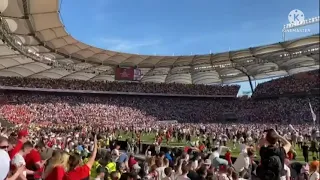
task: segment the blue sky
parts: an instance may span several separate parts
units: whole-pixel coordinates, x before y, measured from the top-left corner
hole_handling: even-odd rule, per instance
[[[251,47],[282,41],[282,29],[283,25],[288,23],[288,15],[291,10],[296,9],[303,11],[306,18],[319,16],[319,0],[270,0],[266,1],[248,0],[196,0],[94,0],[90,1],[86,0],[80,0],[74,1],[66,0],[62,0],[61,7],[61,17],[67,31],[77,39],[94,46],[124,52],[143,54],[173,55],[206,54],[210,52],[214,53]],[[319,33],[319,24],[303,27],[310,29],[310,33],[287,33],[287,39],[291,39]]]

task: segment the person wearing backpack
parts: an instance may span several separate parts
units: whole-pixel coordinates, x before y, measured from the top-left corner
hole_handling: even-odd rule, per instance
[[[264,131],[266,132],[266,133],[260,141],[259,145],[260,151],[261,162],[256,171],[258,177],[262,180],[280,180],[286,177],[286,173],[284,169],[284,162],[286,155],[290,150],[291,146],[291,143],[281,136],[279,134],[276,130],[272,129]],[[278,142],[279,142],[283,145],[277,144],[277,143]]]

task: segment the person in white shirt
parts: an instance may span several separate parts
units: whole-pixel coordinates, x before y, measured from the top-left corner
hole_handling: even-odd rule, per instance
[[[284,170],[286,171],[286,175],[281,177],[280,179],[283,180],[290,180],[291,176],[291,171],[288,165],[284,164]]]
[[[248,153],[241,152],[234,163],[233,166],[236,172],[240,173],[241,172],[246,169],[248,169],[250,164],[250,160],[247,154]]]
[[[116,145],[115,149],[113,149],[111,153],[112,157],[112,159],[114,162],[118,162],[117,161],[120,156],[120,151],[119,153],[120,146],[118,145]]]
[[[25,159],[24,161],[24,156],[30,153],[33,148],[33,144],[32,146],[31,142],[27,142],[25,143],[24,143],[22,148],[21,151],[16,154],[11,161],[11,164],[17,169],[21,166],[25,166],[26,164]],[[25,179],[27,174],[33,175],[35,172],[27,169],[19,176],[21,179]]]
[[[280,177],[280,180],[290,180],[291,176],[290,161],[289,159],[285,159],[284,162],[284,169],[286,173],[285,175]]]
[[[237,137],[235,136],[233,136],[233,149],[236,149],[237,139]]]
[[[301,150],[302,146],[304,140],[304,136],[303,138],[302,134],[300,134],[297,139],[299,148],[300,148]]]
[[[215,167],[219,167],[221,165],[228,165],[228,161],[227,161],[224,159],[220,158],[220,154],[221,154],[223,150],[226,150],[230,148],[223,146],[218,147],[220,148],[216,148],[216,150],[212,153],[211,154],[209,157],[210,161],[212,162],[212,166]]]
[[[248,146],[246,144],[242,143],[239,145],[240,151],[241,152],[247,153],[247,150]]]
[[[247,141],[249,144],[253,142],[253,138],[250,136],[248,136],[247,139]]]
[[[227,146],[228,136],[225,134],[222,135],[222,140],[223,146]]]
[[[251,162],[251,158],[253,158],[254,154],[253,150],[249,148],[248,150],[246,149],[247,150],[242,150],[236,160],[233,165],[234,170],[239,173],[245,170],[249,170],[249,169]]]
[[[155,142],[155,148],[156,154],[159,154],[160,153],[161,145],[157,142]]]
[[[219,144],[222,144],[222,136],[220,135],[217,136],[217,142],[218,140]]]
[[[159,176],[157,176],[161,179],[165,178],[166,176],[164,171],[167,166],[165,166],[163,161],[165,160],[163,159],[164,160],[160,159],[157,159],[155,162],[155,163],[157,166],[156,170]]]
[[[245,140],[242,136],[239,138],[239,144],[240,144],[244,143],[244,139]]]

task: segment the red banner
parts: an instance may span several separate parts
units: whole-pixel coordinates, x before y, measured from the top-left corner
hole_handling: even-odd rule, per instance
[[[134,79],[134,68],[132,67],[128,68],[124,68],[118,67],[117,66],[115,76],[115,80],[124,80],[133,81]]]

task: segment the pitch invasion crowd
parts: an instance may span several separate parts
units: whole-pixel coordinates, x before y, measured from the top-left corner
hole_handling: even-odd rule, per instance
[[[143,125],[147,126],[154,125],[155,121],[176,120],[182,123],[202,122],[203,123],[217,123],[221,121],[221,114],[229,112],[234,112],[240,122],[263,123],[287,123],[296,124],[308,122],[312,122],[312,116],[310,112],[309,100],[315,113],[319,113],[320,97],[298,98],[288,98],[261,100],[247,99],[201,99],[156,97],[136,96],[106,96],[80,95],[76,94],[70,95],[29,93],[22,92],[18,93],[4,93],[6,103],[0,107],[0,113],[7,119],[15,123],[22,123],[31,121],[35,123],[43,124],[48,123],[66,123],[73,124],[77,123],[88,124],[102,124],[118,126],[122,126]]]
[[[59,180],[106,179],[110,180],[127,179],[181,180],[206,179],[230,180],[243,179],[302,179],[319,180],[318,142],[319,132],[312,124],[309,101],[315,113],[319,114],[319,97],[297,98],[287,98],[260,100],[248,99],[199,99],[122,96],[111,96],[77,95],[12,92],[4,91],[0,113],[5,119],[17,125],[13,128],[1,127],[0,148],[0,179],[36,179]],[[151,92],[179,94],[211,94],[234,95],[239,90],[229,90],[237,86],[225,86],[229,91],[217,85],[207,90],[207,86],[152,84],[147,85],[115,83],[98,83],[78,81],[57,80],[38,80],[19,78],[1,78],[0,84],[6,86],[41,88],[117,91]],[[146,159],[141,161],[133,156],[134,149],[141,150],[139,144],[145,134],[155,134],[153,147],[145,151]],[[307,92],[317,84],[311,83],[307,85],[303,83],[298,84],[297,91],[283,90],[279,92],[276,88],[282,89],[279,79],[268,85],[276,87],[270,89],[266,95],[270,95],[291,92]],[[178,140],[184,139],[189,142],[190,146],[183,149],[160,149],[162,143],[170,143],[173,139]],[[117,141],[121,131],[136,135],[127,142],[127,151],[121,153]],[[238,124],[219,124],[221,119],[220,115],[225,112],[234,112],[239,120]],[[301,148],[307,164],[301,167],[292,161],[295,157],[297,148]],[[272,169],[265,163],[275,156],[279,158],[272,167],[276,167],[280,163],[280,169]],[[241,150],[240,154],[232,154],[238,158],[234,162],[231,159],[232,149],[239,146]],[[261,158],[260,164],[252,160],[255,155]],[[227,142],[233,143],[234,148],[226,147]],[[308,159],[310,151],[315,159]],[[294,80],[296,78],[287,78],[285,82]],[[178,124],[167,120],[178,120]],[[264,131],[273,127],[278,131],[272,130]],[[270,147],[272,152],[270,157]]]
[[[276,126],[272,122],[282,122],[282,124],[295,123],[294,128],[287,125],[278,125],[277,128],[280,134],[287,139],[293,141],[303,150],[306,162],[311,162],[310,167],[306,166],[299,170],[293,170],[289,161],[294,158],[295,151],[286,151],[286,177],[293,177],[297,178],[299,173],[310,179],[315,172],[314,167],[318,168],[318,162],[308,158],[309,150],[316,159],[318,147],[316,139],[312,134],[312,125],[307,125],[304,121],[312,121],[308,98],[291,98],[262,100],[244,99],[219,100],[174,98],[115,96],[106,96],[51,94],[11,92],[6,91],[3,95],[5,100],[0,109],[0,113],[8,120],[15,123],[18,127],[11,129],[3,128],[1,134],[9,139],[0,141],[0,147],[9,148],[19,147],[16,143],[20,136],[27,133],[22,131],[16,138],[15,129],[23,129],[21,125],[30,124],[28,139],[31,143],[25,143],[17,161],[12,153],[9,161],[13,168],[11,172],[15,172],[15,164],[18,173],[24,172],[33,174],[31,179],[82,179],[88,176],[98,179],[105,175],[107,179],[119,179],[119,172],[121,174],[120,179],[136,179],[140,178],[153,179],[244,179],[256,178],[253,172],[258,165],[248,160],[256,154],[260,156],[258,152],[248,151],[233,155],[238,156],[238,161],[230,162],[231,153],[216,151],[216,147],[222,148],[228,142],[233,142],[235,148],[239,145],[244,149],[244,145],[256,147],[265,129]],[[117,154],[119,147],[111,144],[119,137],[119,132],[143,132],[143,134],[137,133],[136,143],[147,133],[165,135],[154,137],[155,146],[154,150],[159,154],[151,157],[141,163],[129,153],[124,153],[115,159],[112,155]],[[204,152],[199,154],[177,152],[169,155],[160,151],[160,142],[170,142],[171,137],[177,140],[185,139],[193,144],[193,148],[197,147]],[[230,127],[230,124],[216,124],[220,121],[219,114],[224,111],[235,112],[242,123]],[[106,151],[99,150],[98,157],[88,161],[86,157],[94,151],[92,132],[99,134],[99,142]],[[309,97],[315,113],[319,112],[319,97]],[[44,157],[35,154],[54,150],[55,154]],[[128,149],[131,153],[138,145],[128,141]],[[19,169],[21,164],[26,164],[29,170]],[[206,122],[211,122],[210,124],[190,123],[195,121]],[[227,160],[219,159],[217,154],[226,156]],[[84,163],[81,163],[75,152],[80,154]],[[161,123],[161,120],[178,120],[179,123],[167,121]],[[191,137],[202,137],[201,140],[192,140]],[[27,154],[31,153],[33,160],[29,160]],[[245,173],[243,169],[251,170]],[[163,153],[166,158],[161,158]],[[48,161],[48,156],[53,158]],[[51,161],[55,164],[50,166]],[[27,140],[22,138],[22,142]],[[308,145],[303,143],[308,141]]]
[[[300,146],[296,148],[307,149],[308,145],[304,143],[310,140],[314,143],[318,134],[311,130],[310,126],[277,126],[278,131],[270,130],[265,133],[262,129],[268,129],[273,125],[244,125],[238,126],[214,125],[207,127],[186,124],[181,127],[144,129],[140,132],[138,127],[127,128],[127,132],[135,133],[136,142],[134,145],[134,140],[128,141],[128,151],[120,152],[120,147],[117,143],[118,130],[108,127],[96,127],[80,125],[61,125],[40,126],[32,124],[28,126],[28,130],[21,126],[13,128],[1,128],[0,147],[0,179],[34,179],[57,180],[74,180],[91,179],[100,180],[104,179],[113,180],[125,179],[132,180],[136,179],[169,180],[191,180],[206,179],[210,180],[267,179],[305,179],[316,180],[320,179],[319,170],[319,161],[316,160],[316,156],[305,165],[290,161],[295,158],[295,153],[291,146]],[[157,131],[155,139],[154,148],[146,148],[145,159],[139,160],[135,158],[130,147],[137,147],[141,133],[150,133],[149,131]],[[181,132],[186,140],[190,140],[190,134],[198,134],[198,137],[202,136],[202,141],[197,140],[190,142],[191,146],[180,149],[166,149],[160,151],[161,138],[177,138]],[[281,169],[270,174],[266,171],[268,165],[264,163],[271,146],[277,150],[273,152],[278,156]],[[237,156],[236,160],[232,162],[231,155],[232,149],[224,146],[228,138],[233,141],[235,147],[240,146],[241,151]],[[261,163],[253,161],[256,153],[261,159]],[[268,176],[275,176],[271,178],[263,178]],[[276,145],[278,140],[282,144]]]

